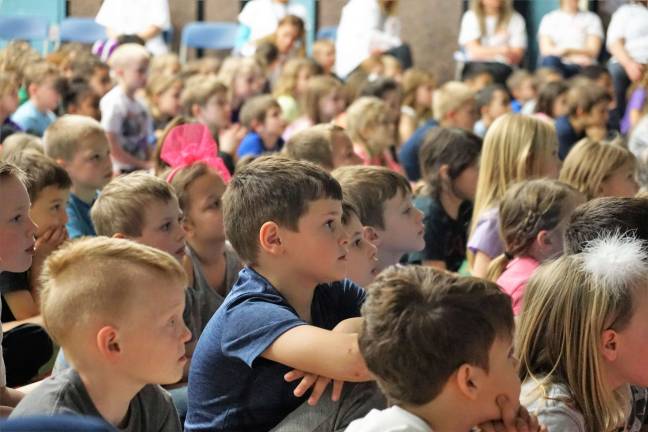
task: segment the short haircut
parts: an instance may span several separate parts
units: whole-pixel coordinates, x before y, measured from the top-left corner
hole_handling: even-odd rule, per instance
[[[606,67],[602,65],[595,64],[593,65],[589,65],[582,68],[578,75],[585,77],[591,80],[595,81],[599,80],[602,76],[610,76],[610,72]]]
[[[18,132],[12,134],[2,142],[2,148],[1,159],[5,160],[15,158],[13,155],[29,150],[44,154],[44,150],[42,142],[40,138],[34,135],[22,132]]]
[[[436,90],[433,95],[433,111],[434,119],[440,122],[450,113],[455,111],[474,98],[475,94],[473,90],[465,83],[455,81],[451,81],[446,83]]]
[[[347,226],[350,222],[352,217],[356,217],[356,218],[360,219],[358,212],[354,205],[347,201],[343,200],[342,205],[342,214],[341,221],[343,226]]]
[[[174,175],[170,183],[176,194],[180,208],[183,212],[187,212],[191,204],[190,198],[188,190],[193,183],[202,176],[213,173],[215,175],[219,176],[217,171],[211,168],[210,166],[203,162],[198,162],[189,166],[181,168]]]
[[[475,95],[476,109],[481,113],[481,109],[487,106],[491,103],[496,92],[500,91],[506,93],[510,98],[508,89],[504,85],[500,84],[491,84],[479,90]]]
[[[579,110],[579,109],[586,113],[590,113],[594,106],[602,102],[608,103],[611,99],[611,96],[603,89],[587,79],[588,83],[579,80],[576,84],[572,85],[567,93],[567,103],[569,115],[576,116]]]
[[[324,53],[325,50],[329,48],[335,48],[335,43],[332,41],[328,39],[318,39],[313,43],[312,48],[313,57],[316,57]]]
[[[338,126],[330,124],[320,124],[301,131],[292,136],[286,143],[284,149],[287,156],[293,159],[306,161],[314,163],[328,170],[334,169],[333,158],[332,137],[334,132],[340,132],[344,133],[344,129]]]
[[[14,165],[0,160],[0,183],[4,181],[9,178],[14,178],[24,184],[26,183],[26,174],[21,169]]]
[[[39,61],[26,67],[24,75],[24,86],[28,89],[31,84],[42,85],[48,78],[60,79],[60,73],[56,66],[46,61]]]
[[[27,189],[32,203],[36,201],[42,190],[49,186],[53,186],[60,189],[69,189],[71,186],[71,180],[67,172],[52,159],[31,149],[21,153],[15,153],[11,155],[7,162],[12,163],[26,173],[27,177],[25,185]]]
[[[204,76],[200,75],[191,78],[187,82],[187,84],[182,92],[182,104],[185,114],[191,115],[191,109],[194,105],[198,105],[204,107],[213,96],[220,94],[227,95],[229,90],[225,84],[220,80],[218,78],[212,77],[205,78]]]
[[[96,99],[98,107],[99,96],[93,89],[85,78],[77,77],[65,82],[65,83],[62,87],[61,104],[64,111],[68,112],[71,106],[77,106],[83,102],[86,98],[91,97],[97,98]]]
[[[98,137],[105,140],[105,132],[100,123],[96,120],[86,116],[68,114],[61,117],[56,120],[47,128],[43,137],[43,142],[46,154],[54,159],[62,159],[67,161],[71,161],[79,149],[82,143],[91,139]]]
[[[506,80],[506,84],[509,89],[514,90],[520,87],[525,81],[530,80],[535,80],[532,74],[527,71],[523,69],[519,69],[512,73],[510,77]],[[535,86],[535,81],[534,85]]]
[[[402,175],[384,167],[372,166],[347,166],[336,169],[332,174],[342,187],[344,199],[352,204],[357,209],[362,225],[381,229],[385,229],[384,214],[384,204],[399,193],[406,196],[412,192],[411,186],[408,180]]]
[[[239,170],[228,185],[223,197],[223,214],[226,235],[242,261],[249,265],[255,264],[258,257],[259,244],[258,240],[260,227],[269,220],[291,230],[297,231],[299,219],[306,213],[311,202],[320,199],[342,200],[342,191],[337,181],[323,169],[312,163],[294,160],[280,156],[265,156],[257,159]]]
[[[367,81],[361,90],[361,96],[372,96],[377,97],[383,99],[388,92],[393,91],[400,91],[400,86],[394,79],[386,77],[380,77],[373,80]]]
[[[448,165],[448,176],[452,182],[467,168],[477,161],[481,152],[482,144],[482,139],[471,132],[458,128],[435,127],[427,134],[419,151],[419,158],[422,177],[427,187],[427,194],[439,198],[441,191],[442,181],[439,175],[439,169],[444,165]]]
[[[407,405],[422,405],[436,398],[457,368],[466,363],[489,371],[489,352],[496,338],[512,338],[514,323],[510,297],[501,291],[496,284],[482,279],[461,276],[424,266],[396,266],[389,268],[380,274],[367,290],[367,298],[362,308],[363,324],[359,337],[359,346],[368,368],[374,375],[380,388],[392,403]]]
[[[272,108],[280,108],[278,103],[271,95],[262,95],[253,97],[244,103],[241,109],[240,116],[240,120],[242,125],[247,128],[252,128],[253,121],[254,122],[264,123],[268,111]]]
[[[177,199],[172,187],[163,180],[145,172],[136,172],[117,177],[105,186],[91,210],[91,218],[97,234],[110,237],[119,232],[130,237],[136,237],[141,235],[144,224],[145,210],[151,203],[156,201],[166,203]]]
[[[648,243],[648,198],[603,197],[592,200],[576,208],[570,217],[568,225],[564,233],[564,254],[574,254],[582,252],[592,240],[617,233],[622,234],[630,234],[640,240]]]
[[[186,278],[183,268],[172,256],[154,248],[123,239],[115,239],[103,237],[88,237],[69,242],[50,255],[45,263],[41,279],[42,287],[40,299],[42,315],[45,327],[53,340],[67,350],[76,348],[67,345],[74,342],[74,329],[88,325],[95,320],[110,319],[118,319],[128,313],[134,290],[149,290],[153,283],[152,277],[162,280],[173,280],[186,286]]]
[[[139,62],[150,59],[150,52],[143,46],[136,43],[125,43],[118,46],[109,58],[108,63],[110,67],[120,69],[130,65],[136,64]]]
[[[569,87],[564,81],[557,81],[553,82],[549,82],[542,86],[538,94],[538,98],[535,109],[535,113],[543,113],[551,117],[554,117],[553,106],[555,101],[559,96],[568,92]]]

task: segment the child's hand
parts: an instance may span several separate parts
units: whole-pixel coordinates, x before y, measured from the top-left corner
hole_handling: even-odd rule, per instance
[[[501,420],[488,422],[479,425],[478,430],[482,432],[548,432],[544,426],[539,425],[537,418],[533,415],[529,414],[526,408],[510,401],[505,395],[499,395],[496,401],[500,409]]]
[[[312,392],[308,400],[308,404],[312,406],[316,405],[328,385],[331,381],[331,379],[327,377],[311,374],[295,369],[284,375],[284,379],[289,383],[301,378],[301,382],[296,387],[293,392],[296,397],[300,397],[305,394],[308,389],[312,387]],[[344,382],[343,381],[333,380],[332,400],[337,402],[340,398]]]
[[[67,240],[68,236],[67,230],[65,226],[59,226],[47,229],[44,234],[36,239],[35,244],[35,257],[44,259],[57,249]]]
[[[239,124],[233,124],[222,131],[219,136],[219,147],[220,151],[224,152],[231,155],[235,155],[240,143],[244,137],[247,132],[246,128]]]

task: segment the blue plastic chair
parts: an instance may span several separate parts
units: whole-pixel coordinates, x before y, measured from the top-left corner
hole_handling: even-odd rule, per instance
[[[106,28],[95,22],[93,18],[64,18],[60,24],[60,29],[59,42],[78,42],[86,44],[92,44],[99,40],[107,39]]]
[[[336,39],[337,33],[337,26],[330,26],[326,27],[323,27],[318,30],[317,35],[317,39],[327,39],[333,41],[337,40]]]
[[[180,50],[180,58],[183,63],[187,61],[187,48],[196,48],[220,50],[230,50],[234,48],[236,43],[239,27],[238,23],[224,22],[193,22],[187,24],[182,31]]]
[[[9,41],[13,39],[18,40],[36,41],[40,40],[44,42],[43,53],[47,53],[49,40],[49,24],[47,19],[43,17],[31,16],[5,16],[0,16],[0,39]]]

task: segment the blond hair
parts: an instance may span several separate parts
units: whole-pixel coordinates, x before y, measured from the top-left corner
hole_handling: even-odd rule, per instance
[[[483,212],[497,205],[511,183],[541,176],[545,168],[544,161],[550,159],[557,150],[558,144],[557,137],[554,127],[543,121],[529,116],[514,114],[507,114],[498,118],[491,126],[486,134],[481,154],[480,167],[470,232],[473,232],[479,218]]]
[[[35,151],[44,154],[43,145],[41,139],[28,133],[18,132],[19,133],[14,133],[5,139],[2,143],[2,151],[0,155],[2,160],[13,159],[15,158],[17,154],[27,151]]]
[[[175,74],[180,72],[181,64],[178,54],[174,53],[157,54],[151,58],[150,68],[149,72],[153,75],[160,73],[163,74]],[[170,71],[169,69],[174,69]]]
[[[17,94],[19,86],[17,75],[13,72],[9,71],[0,71],[0,97],[7,95],[11,93]]]
[[[607,141],[599,141],[586,138],[577,143],[570,151],[564,161],[560,174],[560,180],[571,185],[585,195],[588,200],[599,196],[601,184],[613,173],[629,162],[636,167],[636,158],[629,150],[622,146],[619,140]]]
[[[386,103],[378,97],[370,96],[364,96],[359,98],[348,107],[347,114],[347,131],[352,141],[355,143],[359,142],[364,144],[371,156],[376,156],[386,149],[374,147],[371,142],[366,142],[365,134],[367,130],[385,122],[389,121],[389,109]]]
[[[177,201],[176,195],[170,185],[163,180],[145,172],[135,172],[117,177],[105,186],[91,210],[91,218],[97,234],[111,237],[118,233],[133,237],[141,236],[143,227],[146,208],[154,201],[166,203],[173,200]]]
[[[315,58],[324,53],[327,48],[335,48],[335,43],[332,41],[328,39],[318,39],[313,43],[312,48],[312,54],[314,58]]]
[[[81,328],[98,319],[117,320],[125,315],[133,301],[133,290],[143,290],[151,286],[153,275],[160,280],[172,280],[186,286],[186,277],[183,268],[172,256],[157,249],[127,240],[102,237],[87,237],[82,239],[69,242],[50,255],[46,261],[41,276],[42,289],[40,294],[41,312],[45,327],[53,340],[67,350],[73,341],[74,329]],[[94,269],[89,274],[87,269]]]
[[[455,81],[451,81],[446,83],[436,90],[433,95],[433,109],[434,119],[440,122],[450,113],[455,111],[475,97],[475,93],[466,83]]]
[[[26,89],[29,89],[30,85],[34,84],[39,85],[43,84],[48,78],[58,79],[61,75],[56,66],[49,62],[45,61],[39,61],[26,67],[24,74],[24,85]]]
[[[609,328],[619,332],[626,327],[633,314],[633,300],[639,287],[643,288],[648,280],[646,272],[646,254],[639,240],[616,238],[626,246],[631,246],[634,257],[640,265],[630,268],[626,265],[621,266],[624,276],[595,274],[613,271],[615,257],[607,255],[599,246],[597,261],[607,260],[609,268],[597,262],[592,263],[592,245],[605,240],[596,240],[582,253],[563,256],[538,268],[527,284],[522,313],[515,343],[517,357],[520,361],[520,379],[535,382],[537,388],[521,401],[525,405],[537,399],[546,397],[549,388],[555,385],[564,385],[568,388],[570,400],[566,401],[580,411],[585,420],[585,430],[606,432],[615,430],[624,423],[629,413],[630,402],[627,386],[616,390],[609,387],[605,379],[600,351],[602,332]]]
[[[55,121],[47,128],[43,137],[43,144],[46,155],[54,159],[62,159],[67,161],[71,161],[79,149],[82,143],[95,138],[100,137],[105,140],[105,131],[99,122],[92,118],[85,116],[68,114],[59,118]]]
[[[301,70],[306,69],[310,70],[312,76],[317,72],[317,65],[311,58],[292,58],[286,62],[280,74],[272,94],[276,97],[287,95],[295,97],[297,96],[296,91],[298,76]]]
[[[145,60],[149,60],[151,56],[148,50],[144,46],[134,43],[127,43],[118,46],[109,58],[108,63],[111,68],[116,69],[120,69],[125,67]]]
[[[501,6],[497,18],[496,31],[498,31],[506,26],[514,13],[512,4],[512,0],[502,0]],[[482,2],[484,0],[471,0],[470,9],[476,16],[479,24],[480,32],[480,36],[482,37],[486,35],[486,14]]]
[[[331,124],[320,124],[299,132],[292,136],[286,143],[284,149],[284,153],[289,157],[293,159],[306,161],[314,163],[328,170],[334,169],[332,140],[334,132],[344,133],[344,129],[338,126]]]
[[[426,85],[435,86],[436,82],[433,74],[427,71],[421,69],[411,68],[404,73],[401,85],[403,93],[402,105],[412,107],[415,111],[418,118],[427,118],[431,116],[432,112],[432,106],[418,106],[416,100],[419,87]]]
[[[181,98],[184,114],[190,116],[192,115],[192,106],[197,105],[205,107],[210,98],[218,94],[229,95],[227,85],[220,80],[214,77],[206,77],[200,75],[193,77],[186,82]]]
[[[177,86],[181,88],[183,87],[183,82],[178,75],[171,75],[163,73],[159,73],[155,74],[151,74],[148,78],[145,90],[146,97],[152,116],[156,119],[163,116],[155,102],[155,98],[159,96],[168,90]]]

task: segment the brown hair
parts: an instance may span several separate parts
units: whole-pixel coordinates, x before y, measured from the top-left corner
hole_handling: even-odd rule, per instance
[[[181,97],[184,114],[191,117],[193,105],[205,106],[211,97],[220,94],[228,95],[229,91],[227,85],[217,78],[213,77],[196,76],[189,79],[185,86]]]
[[[571,85],[566,97],[569,116],[577,116],[579,109],[586,113],[590,113],[594,106],[602,102],[609,102],[611,98],[607,91],[603,89],[590,80],[582,79]]]
[[[369,369],[375,376],[379,386],[392,403],[408,405],[424,405],[437,397],[452,374],[463,364],[470,364],[489,371],[489,351],[496,338],[512,338],[514,323],[510,298],[493,283],[478,278],[464,277],[425,266],[392,266],[380,274],[367,290],[368,294],[362,309],[364,320],[359,339],[359,347]]]
[[[260,96],[255,96],[247,100],[243,105],[240,112],[240,121],[243,126],[249,129],[252,128],[252,123],[255,121],[260,123],[264,122],[268,111],[273,107],[280,108],[278,103],[271,95],[258,95]]]
[[[325,119],[320,112],[320,99],[335,90],[342,91],[342,84],[336,79],[330,76],[316,76],[309,80],[304,94],[302,97],[302,109],[304,114],[315,124],[327,122],[331,121],[333,119]]]
[[[433,74],[427,71],[414,68],[406,70],[403,76],[401,85],[403,93],[402,105],[412,107],[415,111],[418,118],[429,118],[432,114],[432,106],[417,106],[416,99],[419,86],[420,87],[427,84],[434,87],[436,82]]]
[[[320,124],[301,131],[292,136],[286,143],[284,149],[285,154],[292,159],[303,160],[314,163],[328,170],[334,169],[333,161],[332,135],[336,132],[345,132],[341,127],[329,124]]]
[[[187,212],[191,204],[188,190],[195,181],[206,174],[213,173],[218,176],[217,171],[213,170],[210,166],[203,162],[198,162],[186,167],[182,168],[175,174],[170,182],[177,196],[180,208],[183,212]]]
[[[556,180],[544,179],[535,179],[517,183],[511,186],[504,195],[499,206],[499,226],[500,236],[503,240],[505,252],[491,262],[487,273],[486,278],[495,282],[503,272],[512,258],[526,254],[540,231],[554,229],[567,216],[567,212],[573,210],[573,204],[569,201],[581,194],[572,187]]]
[[[568,92],[569,86],[562,81],[558,81],[554,82],[550,82],[541,87],[538,94],[538,98],[535,109],[535,113],[543,113],[553,118],[555,117],[555,113],[553,111],[553,106],[555,101],[559,96]]]
[[[156,201],[166,203],[177,199],[172,187],[163,180],[145,172],[135,172],[114,178],[111,182],[106,185],[92,207],[91,212],[91,218],[97,234],[110,237],[118,233],[124,234],[131,237],[136,237],[142,234],[145,212],[149,204]]]
[[[342,191],[337,181],[323,169],[314,164],[274,155],[261,157],[239,170],[229,184],[223,197],[223,215],[226,235],[243,262],[249,265],[255,264],[258,256],[258,243],[259,231],[264,222],[273,221],[296,232],[299,220],[306,212],[310,202],[325,198],[342,200]]]
[[[146,96],[151,114],[154,118],[158,118],[162,115],[159,110],[155,102],[155,98],[168,90],[177,86],[183,87],[183,82],[179,75],[171,75],[162,73],[158,73],[154,75],[149,75],[145,89]]]
[[[12,164],[24,171],[27,177],[25,184],[32,203],[35,202],[42,190],[49,186],[53,186],[60,189],[69,189],[72,185],[71,180],[67,172],[52,159],[36,151],[30,150],[24,152],[13,154],[5,161]]]
[[[132,299],[133,290],[149,289],[154,280],[172,280],[186,286],[186,278],[183,268],[175,259],[165,252],[129,240],[100,237],[87,237],[66,243],[46,259],[41,278],[42,288],[40,298],[42,318],[46,329],[53,340],[67,350],[71,348],[68,344],[73,342],[74,330],[87,325],[97,319],[114,319],[124,316]]]
[[[362,225],[380,229],[384,229],[384,204],[399,193],[406,196],[412,193],[409,181],[402,175],[384,167],[370,166],[346,166],[334,170],[332,174],[342,187],[344,199],[354,205],[358,211]]]
[[[293,58],[288,60],[283,67],[273,91],[273,96],[277,97],[287,95],[295,97],[297,96],[295,91],[296,89],[298,75],[302,69],[310,69],[312,75],[316,74],[318,70],[317,64],[311,58]]]

